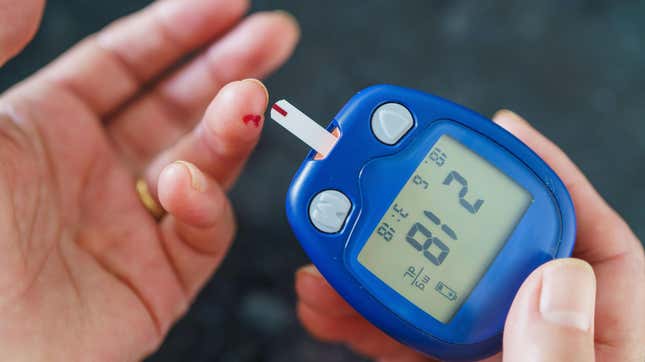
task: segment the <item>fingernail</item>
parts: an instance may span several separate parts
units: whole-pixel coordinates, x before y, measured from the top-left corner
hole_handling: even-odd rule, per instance
[[[188,171],[190,175],[191,179],[191,185],[194,190],[201,192],[205,191],[207,183],[204,175],[197,168],[197,167],[190,163],[185,161],[175,161],[175,164],[185,167]]]
[[[563,326],[575,328],[586,332],[590,328],[593,318],[595,302],[595,276],[590,265],[580,259],[561,259],[544,268],[542,280],[542,287],[539,306],[540,314],[544,320]]]
[[[265,101],[266,99],[265,105],[265,109],[268,105],[269,99],[269,94],[268,90],[264,84],[260,80],[253,78],[248,78],[241,81],[244,82],[251,82],[259,85],[263,90],[265,94]]]

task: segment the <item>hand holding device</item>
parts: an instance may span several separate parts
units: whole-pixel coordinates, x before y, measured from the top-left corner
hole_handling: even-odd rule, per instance
[[[504,332],[504,359],[509,361],[526,359],[547,360],[588,361],[593,355],[598,361],[641,360],[645,357],[645,311],[640,307],[645,301],[645,290],[641,286],[645,284],[645,260],[642,247],[627,225],[605,202],[578,169],[560,149],[512,112],[501,111],[492,119],[523,141],[553,168],[570,188],[576,208],[578,224],[577,244],[573,255],[587,261],[592,267],[597,280],[597,304],[591,312],[591,324],[586,331],[571,326],[571,323],[543,319],[539,307],[542,299],[540,285],[547,267],[561,278],[571,291],[565,291],[565,297],[572,301],[588,300],[589,287],[593,288],[593,278],[581,262],[571,263],[567,259],[550,262],[533,273],[519,291],[507,320]],[[298,307],[299,316],[307,329],[315,336],[324,340],[346,343],[357,352],[385,361],[408,362],[427,361],[426,357],[401,344],[374,327],[341,298],[312,265],[299,270],[296,276],[296,288],[299,300]],[[575,309],[584,313],[584,305],[578,304]],[[501,353],[488,360],[502,360]]]
[[[486,119],[451,102],[416,91],[394,86],[374,86],[360,92],[345,105],[328,127],[340,134],[333,147],[321,150],[322,157],[310,154],[292,181],[287,198],[287,216],[296,235],[314,263],[335,289],[361,314],[391,336],[429,355],[447,359],[474,359],[493,354],[500,349],[504,321],[514,296],[524,280],[535,268],[549,260],[570,255],[575,237],[575,220],[572,202],[559,179],[542,160],[508,132]],[[272,108],[272,117],[283,124],[296,110],[280,112],[286,106],[282,100]],[[304,120],[293,120],[300,126]]]

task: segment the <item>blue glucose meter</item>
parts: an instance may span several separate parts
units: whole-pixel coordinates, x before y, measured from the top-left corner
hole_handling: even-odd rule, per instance
[[[450,360],[472,360],[486,357],[500,351],[505,319],[514,297],[525,278],[538,266],[552,259],[570,256],[576,235],[574,209],[566,188],[550,167],[518,139],[489,120],[452,102],[414,90],[388,85],[369,87],[355,95],[342,109],[328,127],[339,139],[324,157],[317,157],[312,150],[293,179],[286,201],[287,216],[294,232],[313,262],[329,282],[355,309],[376,326],[397,340],[433,357]]]

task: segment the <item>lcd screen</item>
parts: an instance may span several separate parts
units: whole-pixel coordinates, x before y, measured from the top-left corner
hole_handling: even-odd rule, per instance
[[[449,322],[477,284],[516,226],[533,200],[531,194],[490,163],[448,135],[442,135],[410,177],[379,222],[358,255],[358,262],[402,296],[433,317],[443,323]]]

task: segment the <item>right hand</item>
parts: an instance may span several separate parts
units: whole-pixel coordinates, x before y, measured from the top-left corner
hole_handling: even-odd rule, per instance
[[[542,157],[557,173],[565,183],[574,201],[578,225],[577,241],[573,256],[580,259],[558,259],[545,264],[533,272],[518,291],[506,321],[502,353],[492,357],[489,361],[590,361],[645,361],[645,258],[641,244],[625,222],[601,197],[581,172],[563,152],[520,117],[509,111],[500,111],[493,120],[518,137]],[[314,336],[322,340],[346,343],[357,352],[386,362],[422,362],[430,359],[392,339],[368,322],[340,297],[313,266],[306,266],[296,273],[296,290],[299,298],[298,311],[301,321]]]

